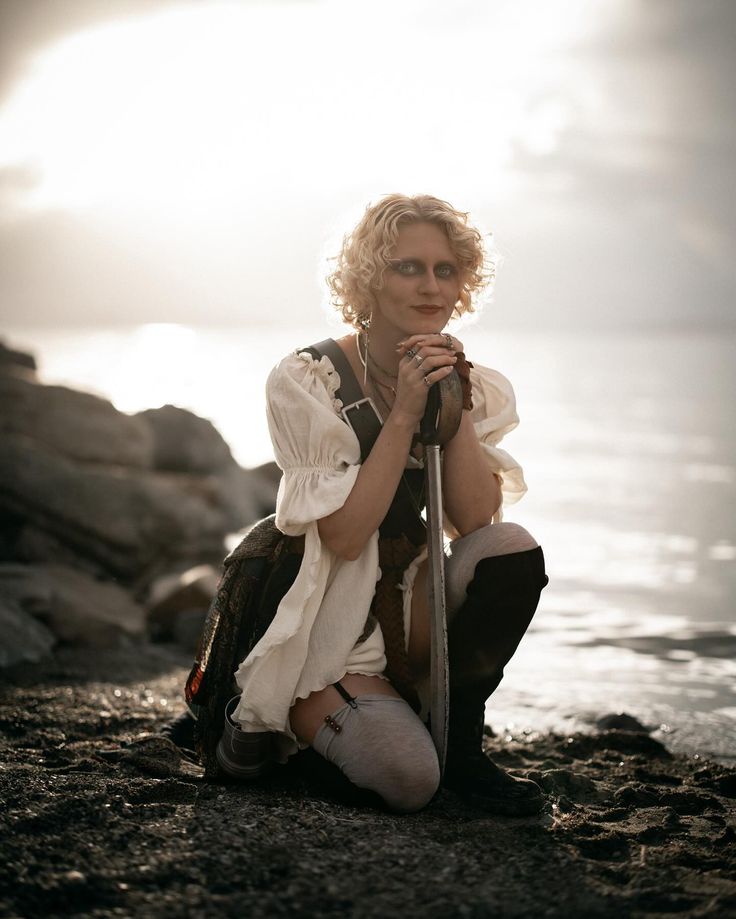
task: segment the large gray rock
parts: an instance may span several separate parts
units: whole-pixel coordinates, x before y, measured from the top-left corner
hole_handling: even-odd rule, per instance
[[[21,606],[15,599],[4,596],[0,589],[0,669],[23,663],[34,663],[49,657],[55,642],[53,634]]]
[[[240,530],[274,511],[276,494],[277,489],[273,489],[269,482],[261,478],[259,474],[234,464],[211,479],[212,487],[218,501],[226,511],[229,533]]]
[[[175,638],[180,628],[180,620],[184,619],[188,623],[193,620],[200,625],[194,627],[197,631],[204,619],[212,599],[216,593],[220,576],[219,570],[210,565],[200,565],[178,574],[167,575],[158,579],[151,585],[147,605],[149,632],[153,640],[170,640]],[[190,632],[188,625],[184,628],[187,646],[194,644],[189,639]]]
[[[116,584],[99,580],[89,575],[64,565],[54,564],[27,565],[6,564],[0,566],[0,595],[8,602],[22,608],[27,615],[32,614],[55,639],[64,643],[93,648],[118,646],[122,641],[145,636],[146,620],[144,609],[133,600],[129,593]]]
[[[118,412],[108,400],[59,386],[43,386],[27,376],[32,358],[4,349],[9,367],[18,369],[0,375],[0,515],[0,559],[27,562],[56,562],[97,577],[117,579],[141,592],[159,573],[206,562],[221,562],[225,538],[272,511],[277,487],[267,473],[245,471],[235,462],[225,441],[210,422],[172,405],[131,416]]]
[[[142,470],[79,465],[39,448],[38,443],[25,436],[5,436],[0,453],[0,510],[16,521],[15,555],[25,561],[48,561],[45,545],[57,542],[89,564],[127,581],[148,584],[154,575],[171,569],[179,562],[198,563],[222,558],[224,536],[232,527],[232,507],[223,506],[221,492],[215,481],[189,476],[159,474]],[[29,550],[34,544],[42,546],[40,559]],[[27,530],[36,535],[34,540],[23,539]]]
[[[0,567],[0,597],[17,604],[27,613],[35,617],[42,617],[49,611],[51,604],[51,588],[49,583],[44,577],[40,576],[36,569],[28,565],[16,563],[2,563]]]
[[[95,559],[80,554],[77,547],[66,539],[60,530],[56,535],[36,527],[27,521],[17,520],[16,525],[11,531],[10,536],[6,541],[8,548],[3,557],[15,559],[46,561],[52,559],[59,564],[65,564],[86,572],[95,577],[103,577],[110,574],[99,559]]]
[[[200,474],[217,473],[235,465],[230,448],[211,422],[184,409],[168,404],[159,408],[142,411],[133,417],[146,421],[153,433],[154,445],[154,467],[160,470]]]
[[[146,617],[143,607],[135,602],[127,591],[114,583],[99,581],[77,570],[57,564],[35,566],[38,575],[49,583],[51,592],[51,602],[49,612],[43,617],[44,623],[60,642],[88,647],[115,647],[126,639],[144,637],[146,630]]]
[[[0,341],[0,374],[10,373],[13,374],[18,372],[27,374],[32,376],[36,369],[36,362],[34,357],[30,354],[12,349],[6,346],[4,342]]]
[[[83,462],[150,468],[153,464],[154,438],[150,425],[143,419],[130,416],[120,412],[108,401],[88,393],[79,392],[62,386],[47,386],[18,376],[0,374],[0,436],[22,435],[65,457]]]
[[[278,484],[273,478],[271,469],[245,470],[235,461],[227,444],[211,422],[188,411],[171,405],[144,411],[133,417],[145,420],[152,428],[154,439],[154,465],[157,470],[165,472],[178,472],[208,477],[209,487],[226,514],[228,530],[236,531],[273,511]]]

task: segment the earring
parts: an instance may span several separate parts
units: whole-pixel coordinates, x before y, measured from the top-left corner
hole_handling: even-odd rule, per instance
[[[365,337],[365,348],[363,364],[364,371],[363,380],[364,390],[367,385],[367,371],[369,348],[369,330],[367,327],[364,333]]]

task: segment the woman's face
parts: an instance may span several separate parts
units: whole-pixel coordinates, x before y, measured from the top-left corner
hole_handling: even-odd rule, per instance
[[[462,286],[458,262],[450,247],[448,238],[438,225],[427,222],[414,222],[404,225],[399,231],[396,245],[390,256],[390,263],[384,274],[382,289],[375,291],[375,302],[371,317],[371,331],[395,334],[397,340],[412,334],[440,332],[448,322],[459,299]]]

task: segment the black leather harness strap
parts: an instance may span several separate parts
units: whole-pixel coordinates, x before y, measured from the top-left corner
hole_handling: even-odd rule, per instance
[[[329,358],[340,377],[340,385],[336,394],[343,404],[341,413],[343,418],[353,430],[360,444],[361,463],[367,458],[382,428],[382,422],[371,399],[364,395],[353,370],[344,352],[334,339],[329,338],[301,350],[308,352],[318,360],[324,355]],[[416,546],[426,542],[426,527],[419,510],[423,507],[423,470],[405,470],[393,501],[380,528],[382,536],[395,537],[403,532]]]
[[[340,386],[337,394],[343,404],[341,413],[344,419],[354,431],[359,441],[361,450],[361,461],[365,461],[381,430],[382,424],[372,400],[364,395],[346,355],[334,339],[328,338],[306,349],[328,356],[340,378]]]

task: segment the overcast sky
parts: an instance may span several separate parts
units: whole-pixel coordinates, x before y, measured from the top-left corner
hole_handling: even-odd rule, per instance
[[[256,315],[280,320],[307,315],[320,307],[319,263],[367,202],[389,191],[433,192],[470,211],[494,237],[504,259],[493,309],[505,325],[734,324],[736,272],[734,47],[736,4],[727,0],[433,0],[282,0],[265,2],[138,2],[115,0],[1,0],[0,13],[0,297],[4,326],[178,322],[196,324],[245,322]]]

